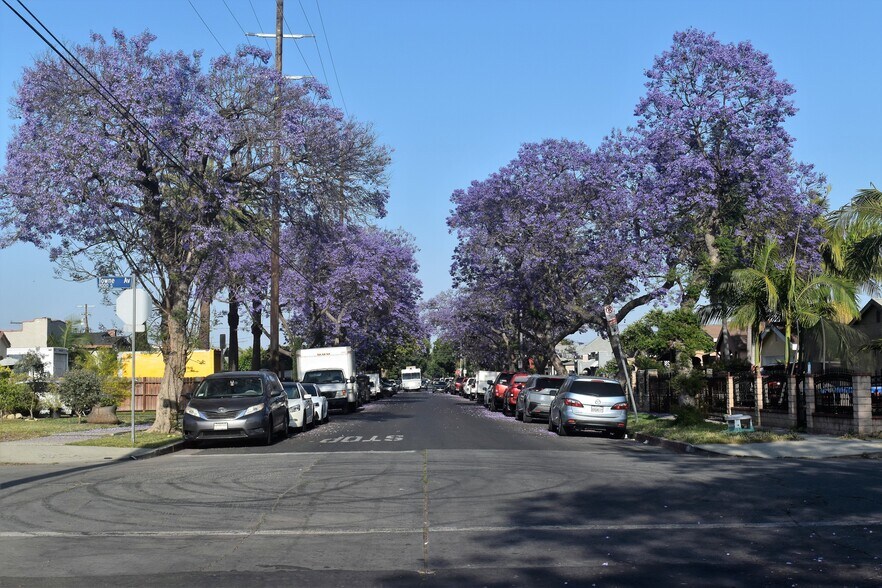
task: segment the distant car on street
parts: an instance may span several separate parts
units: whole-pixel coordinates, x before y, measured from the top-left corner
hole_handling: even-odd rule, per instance
[[[284,382],[283,384],[288,400],[288,411],[290,416],[289,423],[289,428],[294,431],[301,432],[315,425],[315,407],[312,397],[306,394],[302,385],[297,382]]]
[[[300,383],[301,387],[305,395],[311,398],[314,408],[314,419],[316,423],[326,423],[330,421],[328,401],[318,390],[314,384],[304,383]]]

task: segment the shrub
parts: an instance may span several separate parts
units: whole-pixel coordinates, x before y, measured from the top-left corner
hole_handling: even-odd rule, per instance
[[[16,374],[7,368],[0,368],[0,413],[14,413],[27,411],[31,400],[32,392],[24,382],[25,376]]]
[[[59,386],[59,392],[62,400],[79,418],[90,409],[101,402],[103,398],[102,387],[102,379],[97,373],[87,370],[79,369],[68,372]]]
[[[704,422],[704,418],[701,412],[697,407],[691,406],[679,406],[673,411],[675,416],[675,424],[678,426],[692,426],[700,424]]]

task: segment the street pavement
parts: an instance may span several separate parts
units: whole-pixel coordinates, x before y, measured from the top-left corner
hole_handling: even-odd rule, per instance
[[[720,459],[673,453],[661,447],[591,435],[561,438],[547,432],[543,423],[523,424],[453,396],[420,392],[372,403],[354,415],[331,414],[331,422],[268,447],[223,443],[149,459],[85,464],[11,465],[0,468],[0,586],[238,586],[242,585],[389,586],[675,586],[882,586],[882,478],[876,459],[794,460]]]

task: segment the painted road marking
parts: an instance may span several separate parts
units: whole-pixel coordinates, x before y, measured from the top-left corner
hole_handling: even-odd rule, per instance
[[[328,438],[320,440],[319,443],[325,444],[332,443],[353,443],[392,442],[397,442],[405,440],[403,435],[388,435],[384,437],[374,435],[369,438],[355,435],[356,436],[342,436],[334,438]]]

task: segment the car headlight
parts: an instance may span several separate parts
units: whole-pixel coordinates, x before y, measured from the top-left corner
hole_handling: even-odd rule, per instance
[[[242,412],[242,416],[246,416],[263,410],[265,406],[264,403],[260,403],[260,404],[252,406],[248,408]]]
[[[299,402],[297,404],[289,405],[289,411],[292,412],[296,412],[301,410],[301,406]]]
[[[187,414],[192,416],[201,418],[201,416],[200,412],[196,409],[190,406],[187,406],[184,412]]]

